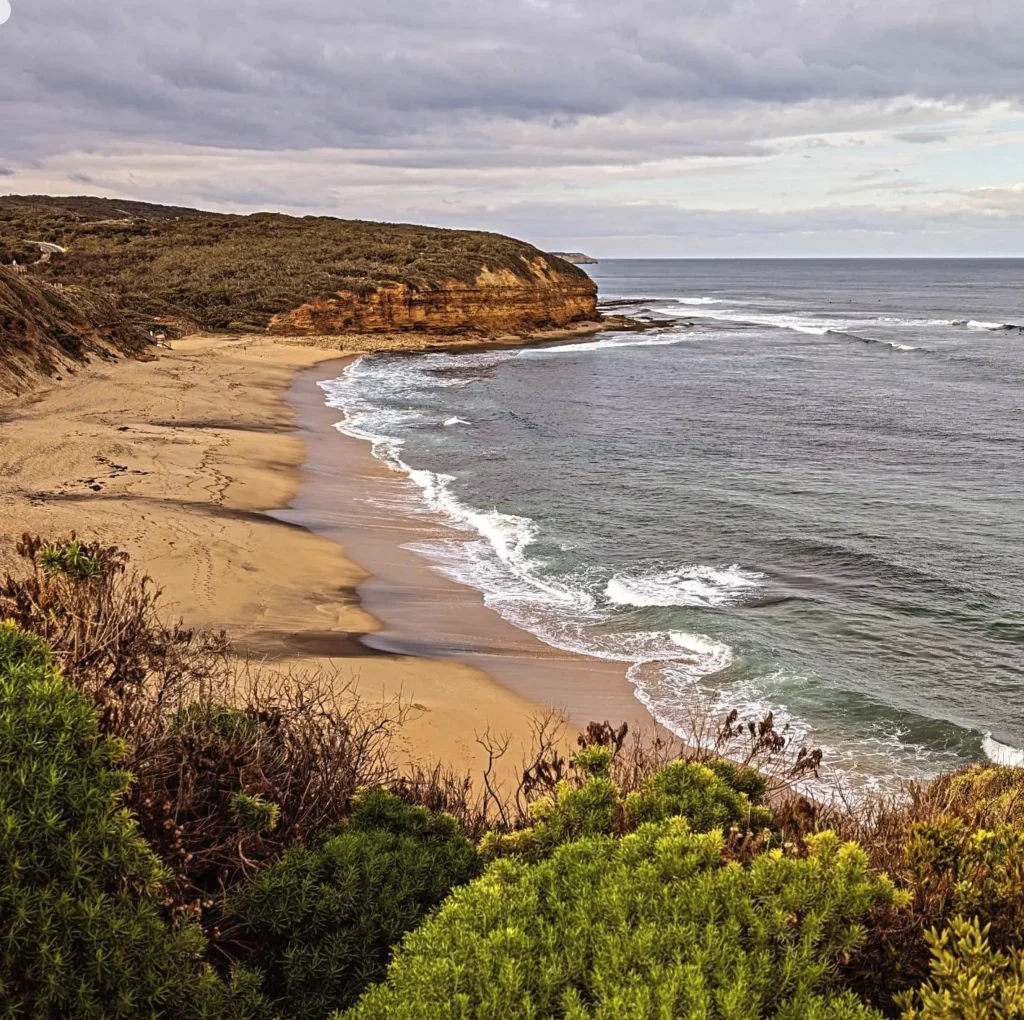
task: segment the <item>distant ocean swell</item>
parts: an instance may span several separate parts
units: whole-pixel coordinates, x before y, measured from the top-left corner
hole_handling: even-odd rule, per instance
[[[866,344],[875,344],[906,352],[928,350],[918,346],[866,335],[858,330],[870,329],[872,325],[885,327],[900,326],[963,329],[978,332],[1024,332],[1024,326],[1016,323],[993,322],[970,319],[920,319],[889,316],[851,320],[830,318],[818,315],[804,316],[789,314],[775,314],[745,309],[741,303],[708,296],[611,300],[601,302],[602,309],[619,311],[650,322],[696,319],[733,326],[762,326],[791,330],[813,336],[830,336]],[[710,307],[730,304],[735,307]]]

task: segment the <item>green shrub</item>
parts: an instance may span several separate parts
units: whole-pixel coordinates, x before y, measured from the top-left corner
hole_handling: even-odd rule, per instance
[[[534,825],[512,833],[488,832],[481,844],[481,851],[488,857],[512,856],[531,861],[538,861],[564,843],[590,836],[624,834],[647,822],[661,821],[674,816],[684,817],[694,831],[705,832],[715,828],[728,829],[735,825],[745,832],[774,828],[774,819],[769,809],[752,804],[747,794],[730,785],[730,780],[763,794],[763,780],[753,772],[724,762],[711,765],[680,761],[669,764],[644,781],[639,789],[624,798],[608,775],[611,754],[605,747],[590,747],[579,753],[574,762],[589,779],[579,787],[568,781],[559,783],[552,797],[542,799],[531,805]],[[762,783],[759,787],[747,773],[751,773]]]
[[[452,818],[409,805],[385,791],[377,790],[360,797],[350,821],[316,846],[289,850],[280,862],[259,874],[236,893],[224,922],[224,936],[245,952],[247,965],[264,970],[263,989],[289,1018],[324,1018],[331,1009],[349,1006],[368,984],[383,977],[394,944],[445,898],[453,886],[472,879],[480,870],[480,857]]]
[[[610,773],[613,760],[613,753],[610,747],[599,745],[587,745],[576,753],[573,759],[573,765],[585,776],[604,779],[610,778]]]
[[[197,964],[204,940],[194,924],[171,930],[160,915],[165,872],[137,832],[134,822],[120,804],[131,777],[116,767],[125,752],[122,742],[99,735],[95,709],[57,675],[45,645],[8,623],[0,623],[0,1014],[8,1018],[141,1017],[170,1014],[184,1002],[201,972]]]
[[[231,815],[244,831],[255,833],[269,832],[276,827],[280,811],[279,806],[257,795],[253,796],[239,792],[231,800]]]
[[[788,856],[777,850],[757,856],[748,868],[729,858],[722,833],[692,834],[682,818],[647,825],[622,839],[596,837],[565,844],[537,865],[507,859],[495,861],[481,879],[457,891],[440,910],[406,938],[388,972],[388,982],[368,991],[347,1020],[456,1020],[512,1020],[563,1017],[567,1020],[646,1020],[653,1017],[698,1017],[709,1020],[876,1018],[880,1016],[836,988],[835,965],[858,947],[864,936],[859,921],[869,909],[897,899],[891,882],[870,872],[864,851],[827,833],[808,838],[806,858]]]
[[[747,793],[738,791],[730,782],[741,783],[748,778],[744,773],[751,772],[723,762],[716,768],[707,765],[680,761],[669,765],[647,780],[641,788],[626,798],[625,809],[629,825],[635,827],[646,822],[662,820],[674,816],[684,816],[695,831],[709,831],[714,828],[727,828],[734,825],[753,831],[774,827],[773,814],[766,808],[752,804]],[[765,790],[761,784],[758,796]],[[747,787],[758,789],[748,782]]]
[[[717,775],[732,789],[739,793],[745,794],[753,803],[759,804],[767,791],[767,780],[764,774],[756,769],[739,765],[723,758],[716,758],[702,763]]]
[[[1010,954],[992,950],[988,940],[988,926],[982,929],[977,920],[969,921],[957,916],[941,935],[933,929],[927,936],[932,955],[931,979],[916,992],[899,997],[900,1004],[904,1006],[903,1020],[1019,1020],[1024,1017],[1024,956],[1019,952]]]
[[[534,825],[512,832],[489,831],[480,842],[481,853],[486,857],[515,857],[525,860],[537,861],[550,854],[557,846],[588,836],[612,834],[621,828],[622,806],[616,787],[609,778],[594,778],[587,780],[580,788],[567,781],[559,782],[551,798],[543,798],[530,805]]]

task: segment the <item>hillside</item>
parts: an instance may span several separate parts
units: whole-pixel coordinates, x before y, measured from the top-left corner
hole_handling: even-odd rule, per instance
[[[46,241],[68,250],[32,267],[31,273],[49,281],[87,286],[111,293],[119,308],[139,323],[170,322],[189,328],[248,331],[265,329],[286,334],[392,331],[419,329],[441,332],[476,331],[487,332],[560,326],[596,315],[596,287],[586,273],[525,243],[491,233],[266,213],[240,216],[109,199],[11,196],[0,198],[0,261],[33,261],[39,254],[27,241]]]
[[[110,300],[82,289],[50,284],[8,267],[0,266],[0,393],[17,394],[33,388],[40,378],[53,378],[96,357],[109,359],[119,355],[139,355],[151,342],[147,333],[127,320],[114,306]]]

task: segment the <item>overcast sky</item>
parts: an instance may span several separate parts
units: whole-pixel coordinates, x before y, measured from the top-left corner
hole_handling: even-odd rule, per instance
[[[173,0],[10,0],[13,14],[0,28],[0,192],[112,195],[240,212],[264,209],[485,228],[511,233],[548,248],[579,248],[600,256],[1024,255],[1024,0]]]

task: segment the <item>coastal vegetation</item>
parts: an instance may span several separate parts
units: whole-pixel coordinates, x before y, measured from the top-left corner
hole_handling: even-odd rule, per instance
[[[264,330],[276,318],[308,305],[346,297],[345,316],[332,323],[322,315],[313,323],[323,331],[378,327],[357,305],[381,291],[396,307],[378,324],[406,328],[487,330],[489,294],[481,306],[471,305],[465,317],[444,317],[452,301],[429,304],[422,316],[401,316],[400,309],[417,304],[417,295],[476,288],[480,281],[500,281],[516,298],[500,322],[530,328],[595,314],[596,288],[584,271],[520,241],[492,233],[281,214],[229,215],[112,199],[9,196],[0,198],[0,262],[33,262],[31,274],[49,282],[84,287],[112,298],[119,310],[146,327],[247,331]],[[30,241],[55,244],[66,250],[42,261]],[[291,322],[282,331],[306,329]],[[507,301],[507,295],[497,295],[492,303]]]
[[[19,544],[20,563],[0,583],[0,1014],[6,1018],[397,1018],[706,1018],[710,1020],[1000,1020],[1024,1015],[1024,769],[975,765],[888,799],[826,803],[805,800],[793,786],[820,767],[818,754],[792,747],[770,717],[747,724],[730,715],[699,750],[633,736],[624,728],[593,724],[570,757],[544,726],[515,791],[471,783],[439,768],[407,773],[395,767],[389,741],[403,720],[404,705],[368,708],[324,677],[277,677],[236,661],[225,635],[198,632],[164,619],[158,591],[118,549],[70,536],[46,540],[27,534]]]
[[[119,311],[112,301],[88,289],[51,284],[4,260],[0,244],[0,282],[0,392],[16,393],[24,391],[35,378],[53,378],[65,372],[73,372],[92,358],[111,359],[120,355],[143,355],[152,342],[148,334]],[[38,250],[27,257],[39,258]]]

